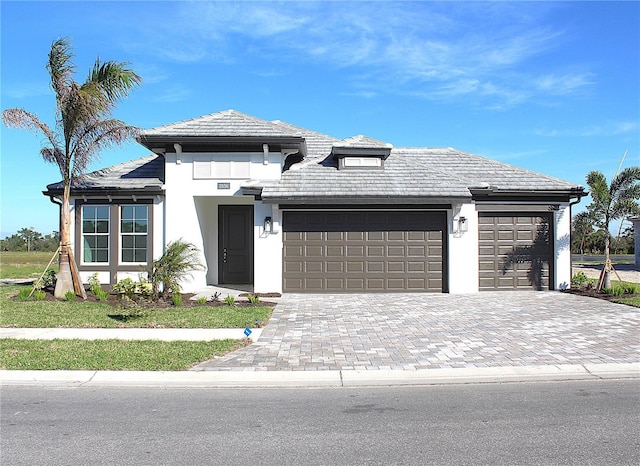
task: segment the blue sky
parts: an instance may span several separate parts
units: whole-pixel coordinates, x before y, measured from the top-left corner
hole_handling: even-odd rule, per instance
[[[340,138],[363,134],[400,146],[453,147],[581,184],[590,170],[600,170],[610,179],[626,150],[625,166],[640,165],[640,2],[629,2],[385,2],[381,1],[339,2],[183,2],[1,1],[1,108],[24,107],[52,125],[54,102],[45,67],[47,53],[56,37],[72,37],[79,81],[83,80],[96,57],[130,62],[143,79],[143,85],[119,106],[115,116],[145,129],[232,108],[267,120],[278,119]],[[41,194],[47,184],[61,179],[56,166],[45,164],[39,155],[40,139],[29,132],[1,128],[1,237],[27,226],[46,234],[57,228],[57,207]],[[143,146],[131,143],[104,153],[92,170],[148,155]]]

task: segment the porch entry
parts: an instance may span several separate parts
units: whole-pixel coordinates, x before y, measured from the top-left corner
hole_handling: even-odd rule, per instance
[[[218,275],[220,284],[249,284],[253,282],[253,206],[235,205],[219,205],[219,228]]]

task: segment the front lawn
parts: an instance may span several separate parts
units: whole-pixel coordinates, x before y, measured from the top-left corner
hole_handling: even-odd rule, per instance
[[[202,342],[180,341],[160,341],[86,340],[32,340],[0,339],[0,369],[9,370],[120,370],[143,371],[175,371],[186,370],[197,364],[243,347],[249,343],[245,340],[221,340]]]
[[[215,306],[186,306],[182,307],[168,306],[144,309],[137,315],[128,310],[124,310],[106,303],[89,301],[83,301],[79,298],[74,301],[33,301],[16,300],[19,290],[31,287],[13,285],[0,287],[0,327],[39,328],[63,327],[70,328],[241,328],[258,326],[256,321],[267,322],[272,312],[272,307],[265,305],[229,306],[225,305]]]
[[[32,278],[37,279],[44,271],[54,254],[53,252],[12,252],[2,251],[0,254],[0,279],[11,278]],[[57,273],[58,269],[57,260],[54,260],[50,268]]]

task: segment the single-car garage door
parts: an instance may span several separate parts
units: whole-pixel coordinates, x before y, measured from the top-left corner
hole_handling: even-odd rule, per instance
[[[479,290],[549,289],[553,252],[551,239],[550,214],[479,212]]]
[[[283,211],[284,248],[283,255],[283,287],[285,292],[341,292],[446,291],[446,266],[445,262],[446,240],[446,212],[403,211]]]

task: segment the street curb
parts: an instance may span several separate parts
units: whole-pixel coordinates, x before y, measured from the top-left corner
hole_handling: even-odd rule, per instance
[[[363,387],[386,386],[418,386],[452,384],[528,382],[612,379],[640,379],[640,363],[622,363],[618,364],[553,365],[444,369],[404,370],[350,370],[290,371],[191,371],[169,372],[133,371],[26,371],[0,370],[0,386],[14,386],[97,387],[101,386],[191,388],[293,388],[298,387],[315,388]]]

